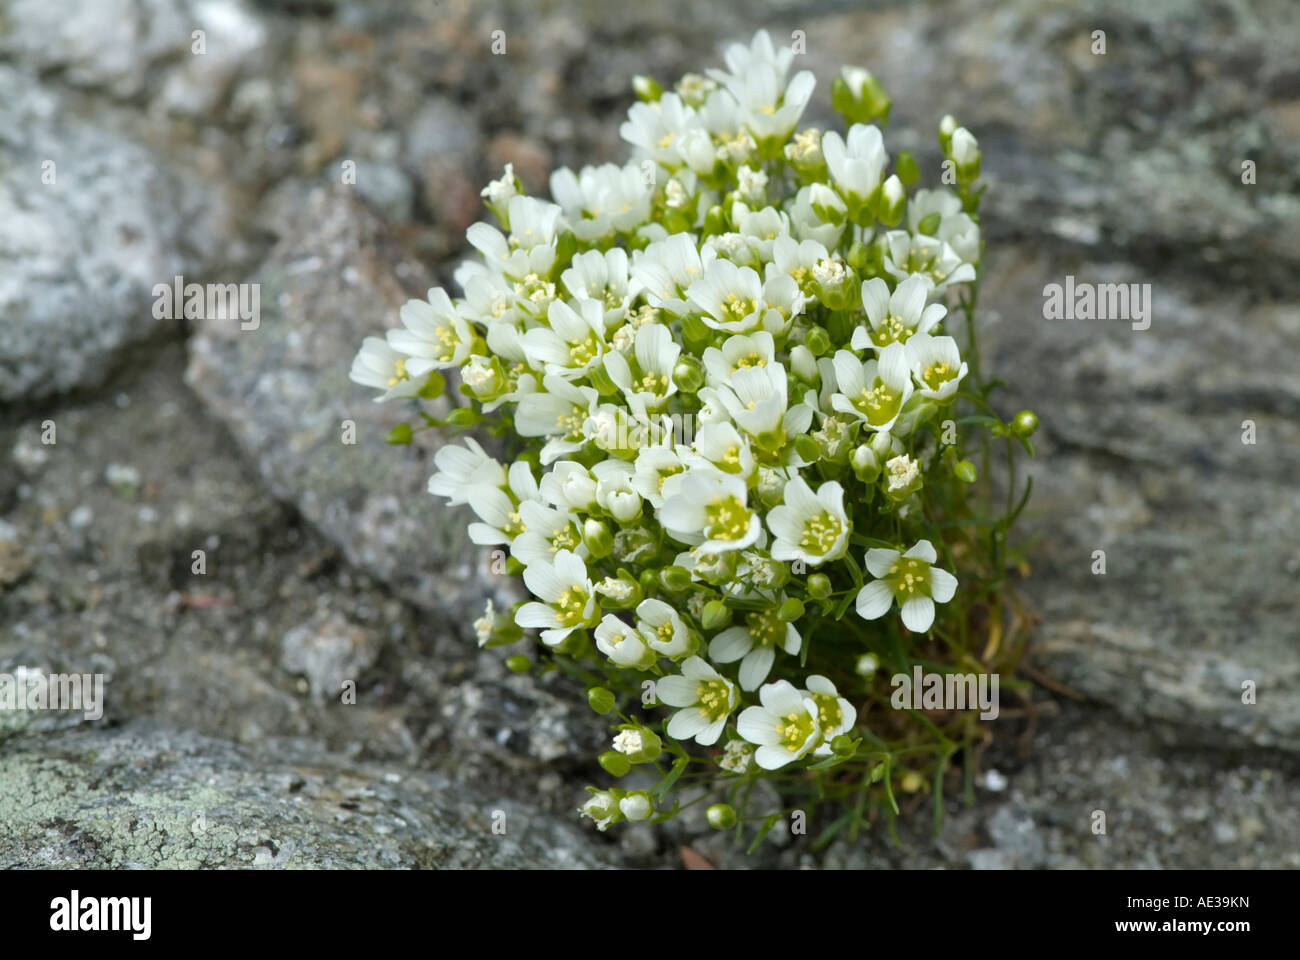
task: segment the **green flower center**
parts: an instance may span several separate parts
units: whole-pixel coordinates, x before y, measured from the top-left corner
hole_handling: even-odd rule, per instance
[[[799,546],[811,554],[824,555],[831,550],[842,530],[842,523],[827,511],[823,511],[805,521],[802,535],[799,541]]]
[[[580,544],[580,538],[571,524],[564,527],[554,529],[550,538],[551,552],[555,553],[561,550],[574,550]]]
[[[891,314],[881,324],[871,331],[871,339],[876,346],[882,347],[894,342],[905,343],[915,331],[899,317]]]
[[[748,531],[750,523],[750,513],[744,503],[734,496],[728,496],[707,505],[705,509],[706,519],[705,533],[708,538],[714,540],[733,541],[743,538]]]
[[[785,641],[786,633],[786,624],[777,617],[775,611],[749,613],[747,617],[747,630],[757,646],[775,646]]]
[[[526,527],[522,520],[519,512],[515,510],[508,515],[508,523],[502,528],[502,532],[509,538],[514,539],[525,532]]]
[[[863,388],[853,402],[855,407],[864,414],[868,423],[874,426],[882,425],[894,417],[898,411],[901,400],[901,393],[892,391],[877,377],[871,389]]]
[[[568,588],[561,594],[555,605],[560,626],[565,627],[573,627],[583,622],[585,608],[589,598],[587,593],[582,587],[574,585]]]
[[[823,732],[834,730],[842,723],[842,712],[838,702],[838,698],[829,694],[810,693],[809,697],[813,700],[817,707],[819,726]]]
[[[740,321],[754,312],[756,308],[755,302],[751,299],[743,298],[733,292],[727,295],[722,308],[724,319],[729,319],[733,321]]]
[[[788,714],[778,720],[777,729],[780,739],[780,745],[790,752],[797,752],[804,744],[812,734],[814,727],[813,717],[805,712]]]
[[[576,365],[584,365],[591,361],[598,354],[599,348],[595,333],[591,332],[583,341],[571,345],[570,352],[571,362]]]
[[[743,356],[737,359],[735,365],[734,369],[764,368],[767,364],[766,358],[756,353],[752,353],[747,356]]]
[[[713,722],[723,718],[730,710],[730,691],[727,682],[722,679],[707,679],[700,682],[697,688],[697,695],[700,706],[700,714]]]
[[[649,393],[658,396],[662,396],[668,388],[668,376],[652,373],[645,373],[640,380],[634,383],[639,392]]]
[[[930,564],[923,560],[912,558],[902,558],[890,568],[889,573],[885,579],[899,600],[903,602],[915,596],[930,596]]]
[[[387,384],[389,388],[396,386],[399,383],[409,379],[409,375],[406,369],[406,358],[398,358],[394,365],[394,375],[388,380]]]
[[[941,361],[930,366],[923,373],[921,379],[931,390],[939,390],[942,384],[953,378],[957,372],[953,367],[946,362]]]

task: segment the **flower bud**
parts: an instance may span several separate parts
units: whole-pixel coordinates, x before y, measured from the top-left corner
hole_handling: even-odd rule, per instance
[[[599,715],[605,715],[614,709],[616,703],[614,694],[606,688],[600,687],[593,687],[588,689],[586,693],[589,706]]]
[[[825,355],[831,351],[832,345],[828,332],[822,326],[813,326],[805,333],[804,344],[814,357]]]
[[[958,127],[952,134],[948,149],[948,157],[955,163],[958,183],[970,183],[979,177],[981,155],[976,138],[965,127]]]
[[[526,655],[514,655],[506,659],[505,664],[508,669],[517,674],[526,674],[531,670],[532,662]]]
[[[811,270],[820,302],[833,311],[841,311],[855,305],[860,297],[860,287],[856,273],[842,261],[831,259],[824,259],[817,262]]]
[[[1022,438],[1027,438],[1037,431],[1038,425],[1038,419],[1032,411],[1025,409],[1016,414],[1011,424],[1012,430],[1016,435]]]
[[[855,667],[855,672],[859,675],[865,677],[869,677],[873,676],[879,666],[879,660],[874,654],[866,653],[858,657]]]
[[[777,618],[784,622],[792,622],[797,620],[804,615],[805,609],[803,602],[797,598],[789,597],[782,602],[777,611]]]
[[[654,813],[652,801],[645,791],[636,791],[628,794],[619,801],[619,808],[623,815],[630,821],[640,821],[648,819]]]
[[[824,573],[816,573],[807,577],[806,588],[810,597],[819,600],[823,600],[829,597],[833,591],[833,586],[829,578]]]
[[[631,761],[621,753],[614,751],[608,751],[601,754],[598,758],[598,762],[602,768],[612,776],[618,778],[623,776],[631,770]]]
[[[591,796],[580,809],[581,814],[595,820],[598,830],[604,831],[610,823],[618,822],[624,817],[619,808],[619,799],[623,795],[622,791],[612,790],[601,791],[589,786],[587,790]]]
[[[962,460],[953,465],[953,473],[959,479],[968,484],[972,484],[976,482],[977,476],[977,472],[973,463],[968,460]]]
[[[600,559],[609,555],[613,548],[613,537],[607,524],[600,520],[593,518],[589,518],[584,521],[582,535],[583,541],[593,558]]]
[[[681,358],[673,368],[672,378],[679,390],[685,393],[695,393],[703,386],[705,381],[699,361],[692,357],[686,356]]]
[[[877,455],[870,446],[864,444],[857,447],[851,455],[850,462],[856,477],[866,483],[872,483],[878,476],[881,468]]]
[[[839,757],[852,757],[857,751],[858,741],[846,735],[842,734],[833,738],[830,745],[834,754]]]
[[[811,349],[805,344],[797,344],[790,349],[790,369],[797,377],[808,383],[813,383],[817,381],[818,377],[815,355]]]
[[[688,589],[691,584],[691,574],[686,568],[679,565],[672,565],[662,569],[659,574],[659,581],[664,590],[670,593],[680,593]]]
[[[730,804],[720,803],[709,806],[706,811],[707,823],[716,830],[725,830],[734,827],[737,822],[737,813]]]
[[[896,159],[895,166],[896,172],[903,185],[911,185],[919,179],[919,168],[915,160],[909,152],[901,152]]]
[[[702,628],[708,631],[715,631],[723,629],[731,623],[731,611],[724,601],[714,599],[706,603],[700,620]]]
[[[651,77],[644,75],[635,75],[632,80],[632,86],[635,94],[642,102],[655,102],[659,100],[663,93],[661,85]]]
[[[654,762],[663,752],[662,742],[658,735],[646,727],[635,725],[624,725],[614,738],[613,745],[615,750],[633,764]]]
[[[902,220],[906,197],[903,183],[897,175],[892,175],[883,183],[877,208],[877,216],[880,221],[887,226],[896,226]]]
[[[846,66],[842,68],[841,74],[832,81],[831,92],[833,109],[844,117],[849,126],[856,123],[867,124],[879,118],[882,122],[887,120],[891,105],[891,100],[874,76],[864,68]]]
[[[917,228],[917,233],[928,236],[935,236],[941,223],[941,216],[939,212],[935,211],[928,214],[919,221]]]

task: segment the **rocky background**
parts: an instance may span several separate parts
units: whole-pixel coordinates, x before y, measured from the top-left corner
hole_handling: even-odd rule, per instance
[[[0,668],[108,675],[105,719],[0,713],[0,866],[177,867],[682,866],[685,847],[715,866],[1300,867],[1300,796],[1300,487],[1300,9],[1290,0],[872,3],[753,0],[656,2],[408,0],[4,0],[0,17]],[[937,840],[923,811],[894,845],[883,832],[813,854],[808,839],[779,832],[751,859],[691,818],[658,830],[616,828],[602,836],[575,817],[600,731],[571,686],[516,677],[466,639],[468,621],[501,584],[464,540],[464,517],[423,494],[431,447],[384,445],[392,414],[345,377],[360,339],[394,323],[401,301],[449,278],[479,208],[477,189],[507,161],[537,191],[553,167],[622,159],[617,130],[634,72],[666,80],[720,59],[721,44],[762,26],[779,39],[802,29],[819,88],[809,120],[826,122],[829,81],[842,62],[869,66],[895,98],[890,150],[911,149],[937,177],[936,121],[951,111],[981,139],[986,181],[985,352],[1010,386],[1004,413],[1031,405],[1043,421],[1027,533],[1035,539],[1025,595],[1040,618],[1029,663],[1032,706],[1003,712],[970,808],[953,799]],[[240,332],[237,320],[154,320],[151,287],[181,274],[190,282],[261,284],[261,328]],[[1151,283],[1153,322],[1043,320],[1042,287],[1069,275],[1088,282]],[[338,703],[340,678],[358,679],[357,705]],[[506,54],[489,53],[492,31],[505,30]],[[1092,811],[1106,811],[1107,835],[1091,833]],[[339,442],[346,419],[357,424],[357,444]],[[1106,575],[1092,574],[1094,550],[1106,550]],[[205,551],[206,575],[192,574],[192,551]],[[1257,684],[1257,703],[1242,704],[1242,682]]]

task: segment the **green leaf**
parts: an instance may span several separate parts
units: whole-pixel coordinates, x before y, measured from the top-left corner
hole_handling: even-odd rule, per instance
[[[769,816],[765,819],[758,829],[754,838],[746,852],[747,855],[752,855],[775,825],[781,814],[777,813]]]
[[[689,762],[689,757],[683,756],[674,763],[664,778],[650,792],[661,797],[667,796],[668,792],[677,781],[686,768]]]

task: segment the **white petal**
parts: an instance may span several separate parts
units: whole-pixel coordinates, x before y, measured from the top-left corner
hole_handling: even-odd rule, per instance
[[[711,640],[708,648],[709,656],[713,661],[720,663],[731,663],[746,655],[753,648],[753,638],[745,627],[734,626],[722,631]]]
[[[935,602],[944,603],[950,601],[955,593],[958,583],[957,578],[949,572],[933,566],[930,571],[930,585],[932,598]]]
[[[900,555],[898,551],[884,548],[872,548],[867,551],[865,558],[865,565],[868,571],[875,577],[880,578],[888,575],[892,566],[898,562]]]
[[[668,735],[679,741],[690,739],[694,737],[710,725],[707,715],[701,713],[700,709],[692,707],[677,711],[670,719],[666,729]]]
[[[922,596],[914,596],[905,602],[902,607],[902,621],[907,628],[916,633],[926,633],[933,624],[934,616],[934,602],[930,597]]]
[[[933,563],[937,562],[937,554],[931,542],[927,540],[919,540],[915,545],[903,554],[904,558],[914,559],[921,559],[928,563]]]
[[[877,580],[865,585],[860,591],[856,599],[856,609],[859,616],[867,620],[873,620],[881,617],[891,608],[893,601],[893,592],[883,581]]]
[[[756,689],[767,677],[770,672],[775,656],[774,648],[765,646],[751,650],[742,660],[739,671],[739,680],[742,689],[748,691]]]
[[[777,744],[780,740],[777,718],[768,711],[760,707],[749,707],[738,716],[737,730],[744,739],[751,743],[762,745]]]

